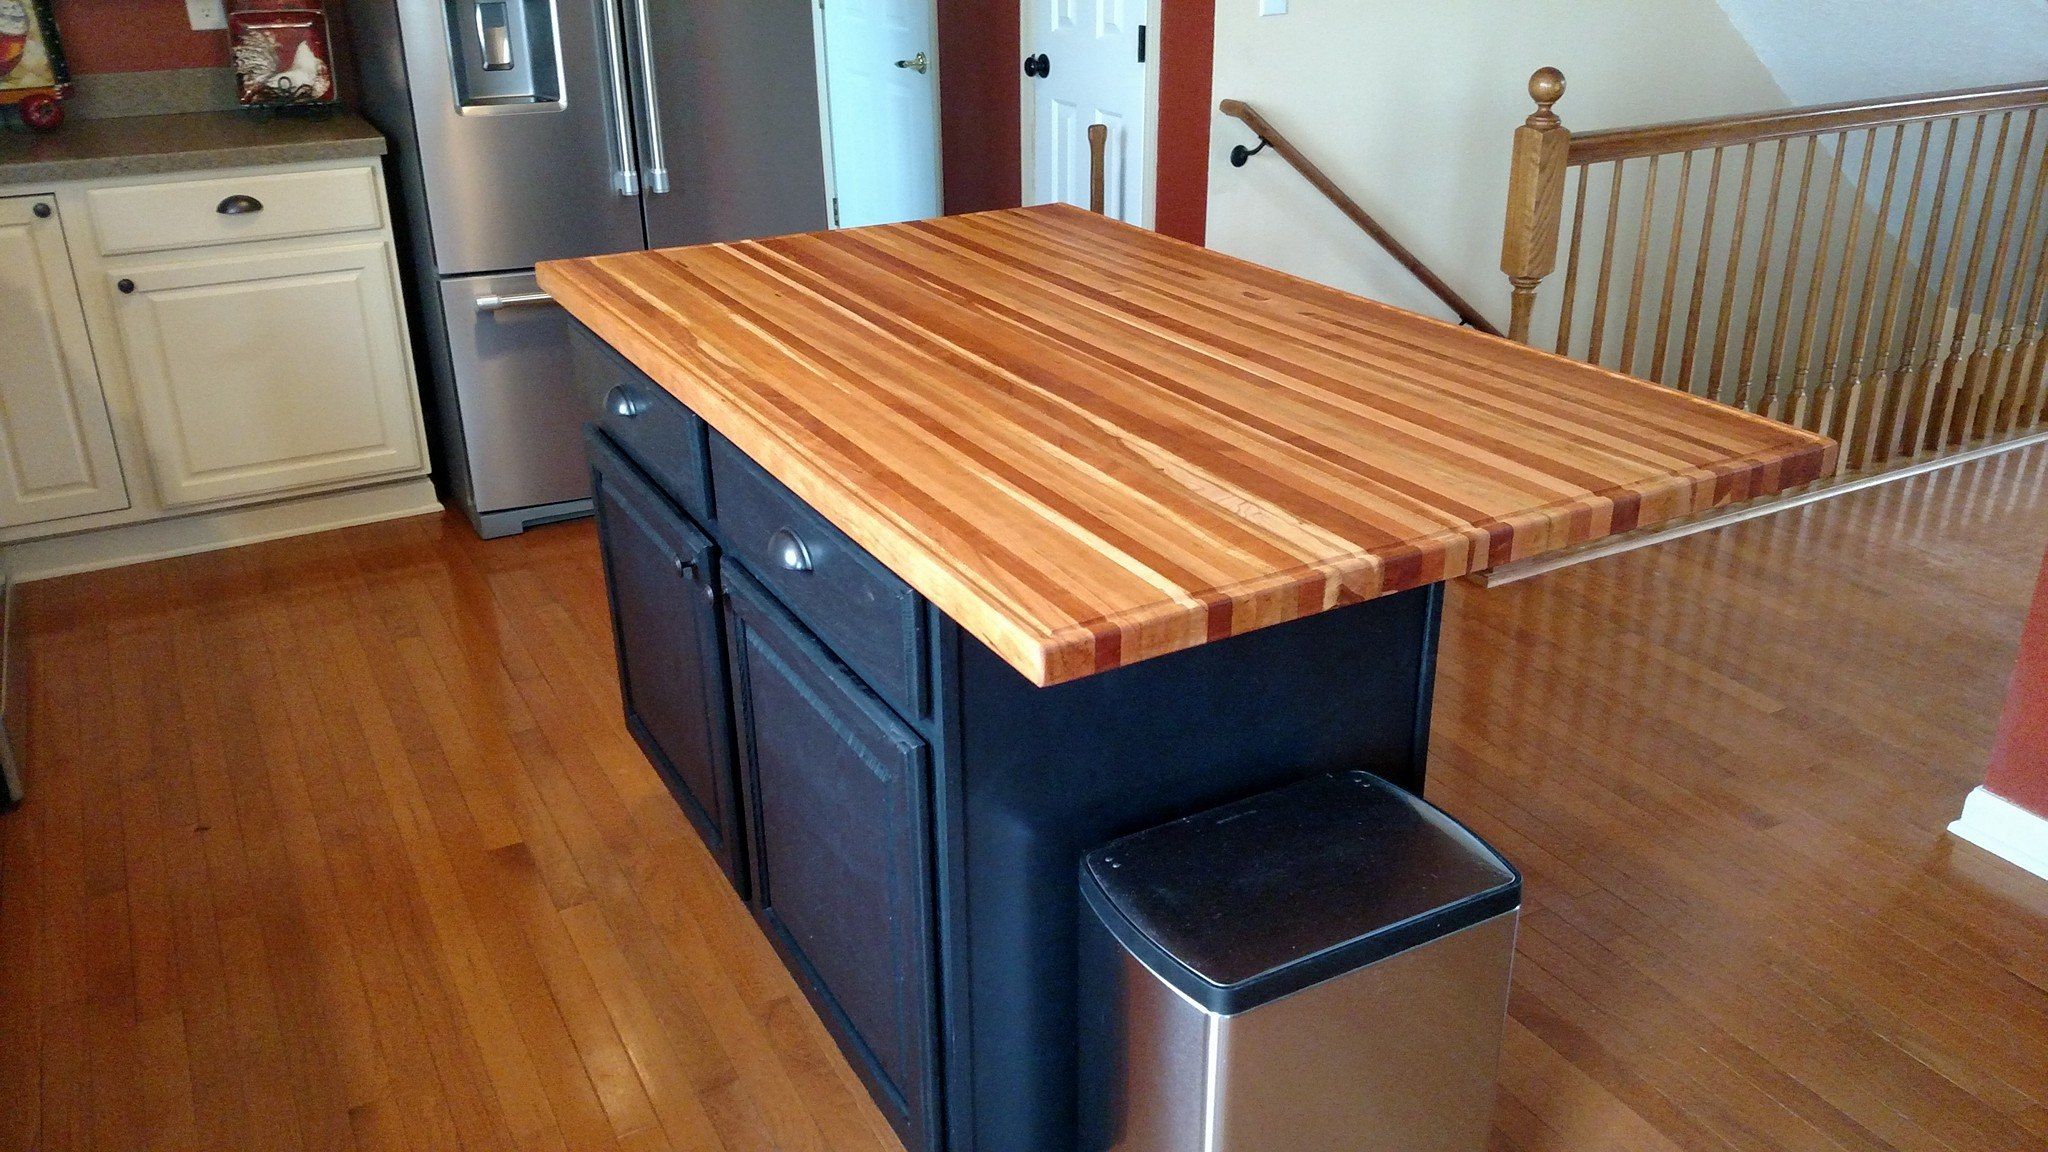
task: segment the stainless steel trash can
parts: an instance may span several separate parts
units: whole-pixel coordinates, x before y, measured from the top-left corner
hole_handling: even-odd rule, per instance
[[[1097,1152],[1482,1152],[1488,1141],[1521,890],[1520,876],[1508,862],[1443,812],[1376,776],[1355,772],[1321,777],[1124,838],[1088,855],[1083,864],[1081,1149]]]

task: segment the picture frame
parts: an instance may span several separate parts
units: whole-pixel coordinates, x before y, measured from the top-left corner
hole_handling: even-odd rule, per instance
[[[61,101],[71,93],[71,77],[49,0],[0,0],[0,106],[13,105],[30,128],[53,129],[62,121]]]

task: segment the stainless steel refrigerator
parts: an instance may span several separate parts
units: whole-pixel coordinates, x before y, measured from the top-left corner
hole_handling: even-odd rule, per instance
[[[349,17],[363,74],[365,112],[389,137],[400,229],[409,249],[444,486],[486,538],[588,511],[589,482],[578,433],[596,401],[576,394],[567,347],[568,318],[538,291],[532,270],[542,260],[820,229],[828,217],[811,0],[350,0]]]

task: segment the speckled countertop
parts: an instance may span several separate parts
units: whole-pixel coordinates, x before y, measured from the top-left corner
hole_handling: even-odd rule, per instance
[[[318,117],[262,115],[238,110],[71,121],[55,132],[0,131],[0,186],[80,180],[378,156],[386,152],[385,140],[370,124],[352,112],[337,110]]]

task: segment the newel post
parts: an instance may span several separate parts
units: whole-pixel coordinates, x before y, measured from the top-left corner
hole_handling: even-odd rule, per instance
[[[1527,87],[1538,108],[1514,134],[1501,267],[1513,286],[1510,338],[1527,344],[1538,286],[1555,268],[1563,210],[1564,191],[1569,156],[1570,134],[1552,108],[1565,93],[1565,78],[1558,69],[1546,67],[1533,74]]]

